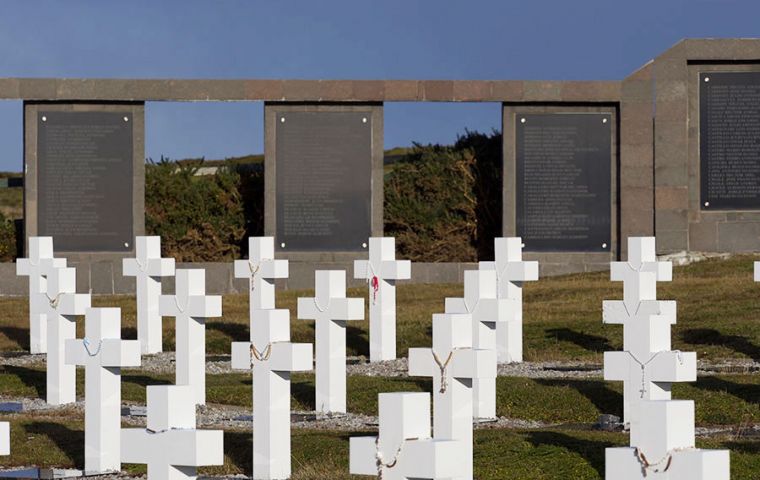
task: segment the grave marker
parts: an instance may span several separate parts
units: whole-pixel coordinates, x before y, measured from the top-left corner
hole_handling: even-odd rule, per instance
[[[376,362],[386,360],[396,359],[396,280],[407,279],[411,278],[411,262],[407,260],[395,260],[395,237],[374,237],[369,239],[369,260],[354,260],[354,278],[366,279],[369,290],[369,322],[370,362]]]
[[[252,371],[253,385],[253,478],[257,480],[288,479],[291,474],[290,390],[291,385],[290,376],[291,372],[313,370],[313,351],[312,344],[290,343],[289,311],[284,309],[257,310],[256,328],[251,331],[251,342],[232,342],[232,369]]]
[[[518,237],[509,237],[494,239],[495,251],[495,260],[491,262],[479,261],[479,268],[483,270],[494,270],[496,274],[496,280],[497,298],[511,300],[514,304],[514,309],[510,310],[511,317],[496,323],[496,344],[498,361],[504,363],[523,362],[523,323],[522,286],[524,281],[537,281],[539,277],[539,266],[537,261],[522,261],[522,239]]]
[[[220,295],[205,295],[205,269],[177,269],[176,274],[176,295],[160,295],[159,308],[161,316],[176,316],[176,385],[187,385],[192,387],[193,396],[197,404],[201,405],[205,404],[205,318],[218,317],[222,316],[222,300]]]
[[[472,350],[472,320],[469,314],[433,314],[433,348],[409,348],[409,376],[428,376],[433,378],[434,437],[451,439],[461,442],[462,449],[459,455],[465,471],[461,478],[472,479],[473,473],[473,399],[472,382],[476,379],[496,379],[496,352],[492,350]]]
[[[364,307],[362,298],[346,298],[346,272],[338,270],[316,270],[315,275],[315,296],[311,298],[298,298],[297,308],[299,320],[315,320],[316,368],[316,410],[325,413],[346,413],[346,332],[347,320],[364,320]]]
[[[120,454],[121,401],[121,367],[136,367],[141,365],[140,346],[139,340],[121,340],[121,310],[117,308],[88,308],[85,315],[85,339],[67,339],[65,346],[66,365],[83,365],[85,369],[85,467],[84,471],[88,474],[92,473],[117,472],[121,471]]]
[[[656,281],[670,281],[672,277],[672,265],[668,262],[656,262],[655,239],[651,237],[632,237],[628,240],[629,262],[612,262],[611,267],[611,280],[624,282],[624,301],[603,301],[603,323],[624,324],[624,352],[604,352],[604,380],[624,381],[624,423],[636,423],[637,404],[644,400],[665,400],[671,398],[671,382],[696,381],[696,353],[671,351],[671,325],[676,322],[676,302],[656,300]]]
[[[66,258],[54,258],[53,237],[29,237],[29,258],[19,258],[16,262],[16,272],[18,276],[29,276],[29,313],[30,335],[30,354],[47,353],[47,320],[44,314],[34,313],[42,310],[42,306],[33,304],[34,300],[38,300],[42,297],[34,295],[46,292],[47,277],[53,269],[66,267]]]
[[[34,313],[46,315],[47,321],[47,343],[46,394],[47,402],[52,405],[60,405],[75,402],[76,371],[74,365],[67,365],[65,361],[65,342],[69,339],[74,339],[76,335],[75,316],[83,315],[90,306],[91,298],[89,294],[76,294],[76,270],[72,268],[54,268],[47,277],[47,287],[45,292],[34,294],[35,298],[32,303],[37,309]]]
[[[148,416],[146,429],[133,428],[121,430],[121,462],[127,463],[147,464],[148,476],[151,480],[165,480],[196,479],[198,466],[222,465],[224,460],[223,449],[223,430],[196,430],[195,394],[191,386],[163,385],[159,386],[153,385],[147,387],[147,400]]]
[[[10,429],[9,422],[0,422],[0,455],[7,456],[5,455],[10,455]]]
[[[704,450],[695,448],[694,421],[694,402],[686,400],[659,400],[657,401],[643,401],[638,405],[640,422],[631,424],[631,447],[607,448],[605,452],[605,479],[610,480],[730,480],[730,455],[728,450]]]
[[[401,392],[399,393],[380,393],[378,397],[379,419],[379,435],[375,437],[350,437],[350,474],[376,476],[384,480],[431,479],[438,480],[457,478],[465,475],[465,466],[462,460],[462,445],[460,441],[435,439],[430,437],[430,394],[424,393]]]
[[[472,317],[472,347],[476,349],[496,350],[496,337],[495,330],[497,322],[510,318],[517,307],[512,299],[496,299],[496,272],[492,270],[473,270],[464,272],[464,298],[445,298],[445,313],[469,313]],[[496,392],[495,378],[473,379],[473,413],[475,418],[486,419],[496,417],[496,408],[495,404]]]
[[[275,285],[274,280],[280,278],[288,278],[288,260],[274,260],[274,237],[249,237],[248,241],[249,247],[249,260],[234,260],[234,273],[236,278],[244,278],[249,279],[249,314],[251,333],[253,333],[253,325],[258,311],[271,309],[275,309]]]
[[[159,298],[161,294],[161,282],[160,277],[173,276],[175,272],[175,260],[171,258],[161,258],[161,236],[139,236],[135,238],[136,258],[123,258],[123,276],[136,276],[137,322],[137,330],[142,354],[154,354],[162,351],[162,321],[159,311]]]

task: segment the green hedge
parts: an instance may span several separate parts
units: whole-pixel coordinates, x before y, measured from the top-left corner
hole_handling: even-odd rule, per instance
[[[163,158],[158,162],[149,162],[146,166],[146,230],[148,235],[161,235],[163,254],[170,256],[181,262],[231,260],[247,253],[246,238],[250,235],[262,235],[263,176],[260,172],[238,171],[238,167],[221,167],[212,175],[195,175],[204,161],[176,163]]]
[[[385,235],[396,237],[397,251],[402,258],[425,262],[473,261],[493,257],[493,238],[500,235],[501,227],[501,135],[495,132],[491,135],[467,132],[452,146],[430,145],[425,146],[417,145],[397,163],[385,179]]]

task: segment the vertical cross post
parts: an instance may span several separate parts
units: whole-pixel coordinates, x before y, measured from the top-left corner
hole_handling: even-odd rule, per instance
[[[176,317],[176,385],[188,385],[192,387],[193,394],[196,404],[205,405],[205,318],[220,317],[222,313],[222,300],[220,295],[205,295],[205,269],[177,269],[176,274],[176,286],[175,295],[161,295],[159,305],[160,315]]]
[[[121,340],[121,310],[117,308],[88,308],[85,315],[85,339],[67,339],[65,346],[65,358],[68,365],[80,365],[85,367],[85,472],[90,473],[119,472],[121,468],[120,454],[121,400],[121,367],[133,367],[140,366],[140,343],[136,340]]]
[[[42,305],[37,305],[33,303],[42,298],[36,294],[44,293],[47,288],[47,277],[53,269],[66,267],[66,258],[54,258],[53,237],[29,237],[29,258],[19,258],[16,262],[16,272],[18,276],[29,276],[29,314],[30,336],[30,354],[47,353],[47,319],[44,314],[36,313],[42,310]]]
[[[510,300],[514,302],[514,308],[509,311],[511,317],[496,323],[496,344],[498,361],[504,363],[523,362],[523,282],[528,281],[537,281],[539,276],[539,266],[537,261],[522,261],[522,241],[520,237],[495,238],[495,260],[491,262],[479,262],[479,268],[483,270],[495,270],[496,277],[497,298]]]
[[[138,236],[135,243],[136,249],[136,258],[123,258],[123,276],[136,276],[137,324],[138,339],[141,346],[141,353],[146,354],[158,353],[162,351],[162,322],[159,310],[159,298],[161,294],[161,282],[160,277],[173,276],[175,271],[175,260],[171,258],[161,258],[161,236]]]
[[[474,349],[496,350],[496,338],[495,333],[496,323],[509,317],[511,310],[515,308],[514,300],[496,298],[496,272],[492,270],[473,270],[464,272],[464,298],[445,298],[445,313],[466,313],[472,316],[472,345]],[[473,413],[475,418],[482,419],[496,418],[496,385],[495,378],[473,379]]]
[[[325,413],[346,413],[346,331],[347,321],[364,319],[364,307],[362,298],[346,298],[346,272],[339,270],[317,270],[315,274],[315,296],[311,298],[297,298],[298,319],[315,320],[316,376],[316,410]]]
[[[75,316],[83,315],[90,306],[91,298],[89,294],[76,294],[76,270],[72,268],[56,268],[51,271],[47,279],[46,292],[34,294],[35,298],[33,304],[39,307],[34,313],[46,315],[47,323],[47,348],[46,395],[48,404],[59,405],[75,402],[76,371],[74,365],[67,365],[65,361],[65,344],[66,340],[75,338],[76,334]]]
[[[258,312],[275,308],[275,280],[279,278],[288,278],[288,260],[274,260],[274,237],[249,237],[249,260],[234,260],[234,273],[236,278],[245,278],[249,280],[249,317],[252,334]]]
[[[251,332],[252,342],[232,342],[232,369],[252,371],[253,381],[253,479],[258,480],[290,479],[291,471],[290,392],[291,388],[290,372],[313,370],[313,353],[312,344],[290,343],[289,320],[289,311],[284,309],[259,310],[256,329]]]
[[[472,480],[473,474],[473,399],[472,384],[474,379],[496,378],[496,352],[492,350],[476,350],[472,348],[472,335],[471,318],[469,314],[433,314],[433,348],[410,348],[409,353],[409,376],[428,376],[433,378],[434,437],[456,440],[461,442],[462,449],[459,455],[459,461],[464,465],[465,474],[459,478]]]
[[[371,237],[369,241],[369,260],[354,260],[354,278],[366,280],[368,285],[370,358],[371,362],[396,359],[396,280],[411,279],[411,262],[407,260],[395,260],[395,237]]]

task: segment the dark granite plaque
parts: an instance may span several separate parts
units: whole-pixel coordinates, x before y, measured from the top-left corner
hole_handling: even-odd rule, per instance
[[[727,210],[760,209],[760,72],[711,72],[700,74],[700,175],[701,207],[706,210]]]
[[[37,156],[38,164],[38,235],[54,237],[56,250],[67,252],[118,252],[131,250],[133,239],[133,152],[132,114],[124,112],[72,112],[51,111],[39,112],[37,120],[38,130]]]
[[[372,122],[370,112],[281,112],[276,115],[276,244],[278,249],[286,251],[361,251],[371,234],[371,200]]]
[[[526,251],[608,252],[611,246],[611,138],[612,118],[611,114],[583,113],[553,114],[516,114],[516,177],[517,235],[522,237]]]

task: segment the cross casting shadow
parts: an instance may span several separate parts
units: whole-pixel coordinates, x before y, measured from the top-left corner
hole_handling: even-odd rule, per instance
[[[77,430],[73,430],[61,424],[50,422],[34,422],[23,427],[28,434],[39,435],[43,435],[47,437],[72,461],[74,465],[80,468],[84,468],[84,431]]]
[[[750,404],[760,405],[760,385],[754,384],[744,384],[731,382],[718,377],[709,376],[707,377],[699,377],[695,386],[700,389],[717,392],[725,392],[736,397],[741,399]]]
[[[6,374],[13,375],[19,378],[24,385],[35,389],[36,393],[39,398],[45,398],[46,392],[46,372],[43,370],[37,370],[24,367],[7,365],[0,368],[0,372],[5,372]]]
[[[209,322],[207,320],[206,327],[211,330],[215,330],[227,336],[233,341],[248,341],[250,337],[249,338],[248,326],[243,324],[217,321]]]
[[[29,351],[30,345],[29,331],[27,328],[23,328],[11,326],[4,326],[0,328],[0,333],[6,336],[10,340],[16,343],[20,350]]]
[[[224,431],[224,437],[225,455],[229,458],[233,465],[238,466],[247,477],[252,476],[252,436],[250,431],[242,432],[236,432]]]
[[[551,387],[569,387],[574,389],[593,403],[599,412],[605,414],[611,414],[619,416],[623,416],[623,395],[609,388],[608,384],[601,380],[582,380],[560,379],[534,379],[535,383]]]
[[[756,455],[760,454],[760,442],[753,440],[736,440],[727,442],[723,447],[731,450],[731,452],[740,452],[745,454]]]
[[[546,331],[546,338],[555,339],[562,341],[573,343],[588,351],[600,353],[614,350],[608,339],[604,337],[577,332],[568,328],[555,328]]]
[[[689,329],[681,333],[681,337],[684,342],[697,345],[709,345],[726,347],[731,349],[738,353],[744,354],[754,360],[760,360],[760,346],[756,345],[746,337],[738,335],[726,335],[714,329]]]
[[[537,447],[544,445],[549,445],[559,447],[575,453],[581,456],[590,466],[596,470],[600,478],[604,478],[605,462],[605,448],[616,446],[614,443],[602,441],[578,439],[562,433],[551,431],[532,431],[526,433],[527,440]]]

